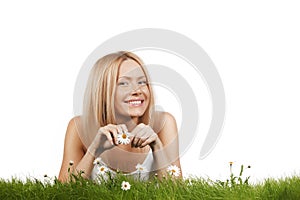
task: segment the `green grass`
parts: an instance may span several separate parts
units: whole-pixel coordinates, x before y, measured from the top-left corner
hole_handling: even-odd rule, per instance
[[[245,181],[241,181],[233,176],[229,180],[223,181],[217,181],[205,180],[201,178],[197,178],[180,180],[163,179],[163,180],[154,179],[150,181],[140,182],[120,175],[119,177],[110,180],[105,183],[98,184],[94,182],[85,180],[80,177],[69,183],[61,183],[55,179],[51,181],[42,181],[37,179],[22,181],[16,179],[8,180],[0,180],[0,199],[66,199],[140,199],[144,200],[149,199],[203,199],[207,200],[212,199],[283,199],[300,199],[300,177],[296,176],[277,180],[273,179],[268,179],[261,183],[252,185]],[[121,184],[124,179],[131,184],[130,190],[124,191],[121,188]]]

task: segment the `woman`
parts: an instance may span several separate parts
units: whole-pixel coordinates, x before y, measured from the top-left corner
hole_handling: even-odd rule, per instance
[[[134,175],[143,171],[143,178],[148,180],[150,172],[157,173],[158,178],[162,176],[166,173],[168,166],[171,173],[176,172],[175,175],[181,177],[178,144],[178,133],[175,119],[171,114],[164,112],[159,112],[154,110],[154,101],[152,89],[149,83],[149,77],[140,58],[130,52],[122,52],[124,51],[107,55],[98,60],[91,70],[85,93],[83,112],[82,116],[77,116],[70,120],[66,133],[64,147],[64,152],[62,164],[59,176],[59,180],[64,181],[68,181],[70,165],[74,173],[82,171],[84,177],[93,179],[103,172],[109,171],[113,174],[117,170],[126,174],[130,174]]]

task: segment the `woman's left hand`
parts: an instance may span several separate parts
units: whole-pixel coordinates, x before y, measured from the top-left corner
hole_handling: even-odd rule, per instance
[[[137,148],[142,148],[148,145],[150,146],[152,150],[159,141],[160,143],[160,140],[158,136],[150,126],[142,123],[135,127],[131,133],[132,138],[133,137],[131,142],[131,146]]]

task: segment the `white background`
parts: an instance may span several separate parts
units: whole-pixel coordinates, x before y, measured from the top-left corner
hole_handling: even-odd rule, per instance
[[[300,149],[299,140],[300,98],[299,89],[300,61],[299,57],[300,49],[300,13],[297,1],[183,1],[137,1],[53,1],[49,2],[33,1],[12,1],[0,3],[0,113],[0,160],[0,178],[35,176],[40,178],[45,174],[52,176],[58,175],[62,156],[64,136],[68,122],[73,116],[73,94],[76,78],[83,62],[96,47],[106,40],[120,33],[140,28],[160,28],[169,29],[183,34],[198,43],[208,54],[215,64],[224,84],[226,99],[226,118],[221,138],[212,153],[203,160],[198,160],[200,149],[205,135],[199,134],[190,150],[181,158],[184,177],[192,174],[205,177],[226,179],[229,174],[229,161],[234,161],[234,169],[238,168],[240,164],[251,165],[251,169],[246,172],[253,181],[271,177],[275,178],[299,174],[300,164],[299,155]]]

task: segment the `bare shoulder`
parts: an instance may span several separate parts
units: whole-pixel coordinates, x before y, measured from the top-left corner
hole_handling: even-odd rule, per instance
[[[81,128],[81,121],[80,116],[75,116],[69,121],[66,133],[66,139],[65,137],[66,142],[69,142],[74,143],[80,146],[84,146],[83,145],[80,139],[79,135],[79,131]]]
[[[72,133],[77,132],[78,132],[80,124],[80,116],[76,116],[72,118],[71,118],[68,124],[67,131],[67,133],[72,132]]]
[[[154,115],[155,119],[154,124],[154,129],[156,133],[169,132],[170,130],[177,133],[177,126],[175,117],[170,113],[166,112],[158,111],[156,111]]]
[[[73,128],[76,128],[78,132],[80,130],[81,126],[81,116],[76,116],[72,118],[69,123],[71,125],[75,127]]]
[[[167,112],[165,112],[157,111],[154,115],[155,119],[153,129],[158,135],[158,136],[163,144],[166,145],[173,141],[174,141],[175,138],[178,138],[178,133],[176,121],[173,115]]]

